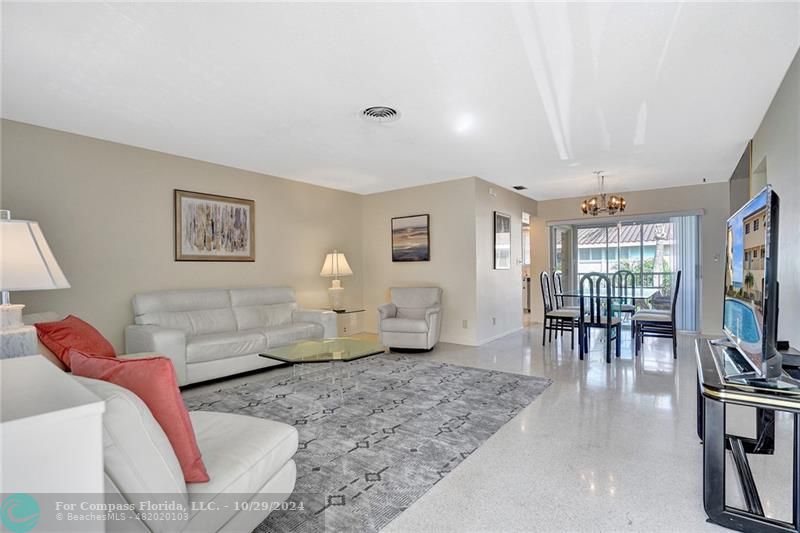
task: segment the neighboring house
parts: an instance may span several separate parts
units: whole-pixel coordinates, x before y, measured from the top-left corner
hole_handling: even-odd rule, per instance
[[[761,301],[764,275],[765,251],[765,228],[766,208],[762,208],[743,219],[744,233],[743,237],[744,245],[743,268],[743,285],[746,291],[753,295],[753,299],[757,302]],[[748,274],[752,276],[750,280]]]

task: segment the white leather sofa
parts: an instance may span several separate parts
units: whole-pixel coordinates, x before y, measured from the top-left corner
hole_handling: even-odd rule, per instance
[[[274,365],[278,363],[258,355],[269,347],[281,346],[307,339],[335,338],[337,329],[335,313],[329,310],[298,310],[293,289],[285,287],[263,287],[259,288],[229,289],[181,290],[144,293],[133,296],[134,324],[125,329],[126,353],[154,352],[168,357],[172,360],[180,386]]]
[[[402,288],[391,288],[391,302],[379,306],[378,329],[381,344],[392,348],[430,350],[435,346],[439,339],[441,327],[441,303],[442,289],[437,287],[406,287]]]
[[[148,511],[139,503],[144,501],[180,506],[176,512],[143,512],[138,518],[105,522],[105,530],[112,532],[250,532],[268,516],[272,504],[285,501],[295,488],[296,466],[292,458],[298,448],[298,434],[294,427],[281,423],[243,415],[197,411],[189,413],[210,482],[186,484],[176,456],[165,434],[141,399],[129,390],[105,381],[75,377],[78,382],[105,401],[106,408],[103,419],[104,463],[106,503],[133,505],[140,511]]]

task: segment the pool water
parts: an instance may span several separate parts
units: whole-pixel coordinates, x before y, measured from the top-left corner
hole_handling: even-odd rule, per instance
[[[754,310],[746,303],[736,299],[726,297],[724,309],[724,321],[726,328],[738,336],[742,341],[755,344],[761,342],[761,337]]]

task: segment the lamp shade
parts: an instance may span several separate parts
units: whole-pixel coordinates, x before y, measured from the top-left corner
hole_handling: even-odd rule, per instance
[[[326,277],[335,277],[348,276],[353,274],[344,254],[336,251],[327,254],[321,271],[319,276]]]
[[[0,219],[0,291],[18,291],[52,289],[69,288],[69,284],[50,249],[38,223],[29,221]]]

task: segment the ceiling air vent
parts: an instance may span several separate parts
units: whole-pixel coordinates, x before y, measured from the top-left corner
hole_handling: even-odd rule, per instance
[[[512,188],[518,191],[527,190],[527,187],[522,185],[515,185],[517,186],[513,186]]]
[[[400,117],[400,113],[396,110],[392,108],[384,106],[375,106],[364,109],[360,114],[367,120],[383,123],[397,121]]]

